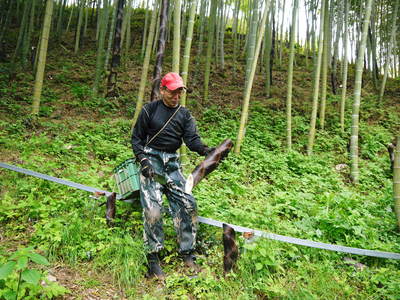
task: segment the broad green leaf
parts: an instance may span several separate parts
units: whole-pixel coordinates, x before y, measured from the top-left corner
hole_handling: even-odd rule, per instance
[[[28,253],[29,258],[34,262],[38,264],[45,265],[49,265],[49,263],[47,259],[43,256],[39,254],[32,252],[30,253]]]
[[[28,261],[28,257],[24,256],[21,257],[20,256],[17,262],[17,268],[20,269],[25,269],[27,265]]]
[[[260,248],[260,254],[264,257],[266,257],[267,254],[265,249],[264,248]]]
[[[29,283],[31,283],[35,285],[37,285],[39,280],[41,276],[41,273],[36,270],[32,269],[33,270],[26,270],[22,272],[21,277],[23,280]]]
[[[0,279],[4,279],[9,276],[12,272],[16,264],[16,262],[14,261],[10,261],[0,267]]]
[[[15,300],[16,296],[16,292],[12,291],[13,290],[9,290],[7,291],[1,296],[5,298],[3,299],[10,300]]]
[[[256,246],[256,244],[252,243],[247,243],[243,245],[244,248],[250,250],[254,250]]]
[[[255,266],[256,266],[256,270],[258,271],[262,269],[263,267],[264,266],[260,263],[256,263]]]

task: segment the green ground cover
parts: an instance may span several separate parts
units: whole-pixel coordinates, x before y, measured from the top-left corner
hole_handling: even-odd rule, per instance
[[[167,244],[162,256],[168,276],[165,285],[157,290],[150,287],[155,284],[144,278],[145,271],[141,237],[141,214],[138,206],[118,202],[118,219],[115,227],[107,228],[104,217],[104,208],[98,206],[99,201],[89,198],[87,193],[1,169],[1,201],[0,220],[6,244],[2,249],[1,263],[5,262],[10,253],[6,240],[13,241],[19,247],[31,245],[55,264],[58,260],[73,266],[89,262],[90,268],[113,277],[115,284],[129,297],[155,297],[182,298],[188,297],[250,299],[256,297],[299,299],[306,298],[319,298],[396,299],[399,294],[399,263],[391,260],[347,255],[260,239],[250,244],[239,236],[241,254],[237,271],[224,277],[222,271],[222,249],[219,230],[201,224],[199,238],[199,262],[204,271],[196,277],[186,276],[176,252],[173,228],[170,220],[166,220]],[[254,103],[252,109],[242,153],[238,156],[231,155],[213,174],[196,188],[194,193],[198,200],[200,215],[240,225],[286,235],[355,247],[400,252],[400,240],[393,211],[392,191],[388,159],[385,152],[385,145],[391,138],[390,129],[380,124],[364,124],[361,167],[361,184],[357,188],[348,183],[349,168],[337,171],[334,166],[347,162],[346,142],[335,126],[318,136],[315,155],[311,157],[302,154],[304,139],[307,129],[307,117],[296,117],[296,150],[289,153],[282,151],[284,120],[284,113],[269,108],[261,103]],[[37,171],[88,185],[110,190],[114,188],[110,177],[113,167],[131,155],[128,139],[130,119],[106,115],[98,120],[72,119],[61,122],[45,121],[34,131],[25,127],[21,118],[14,121],[2,120],[0,125],[4,134],[1,139],[2,151],[9,162]],[[197,122],[207,144],[214,145],[226,138],[234,138],[238,122],[239,110],[222,110],[212,107],[204,112]],[[191,160],[184,170],[190,170],[201,158],[191,154]],[[366,266],[359,269],[343,257],[350,257]]]
[[[116,225],[110,229],[106,224],[101,200],[90,198],[88,193],[10,171],[0,169],[0,266],[10,261],[13,254],[29,250],[46,257],[50,265],[22,261],[12,275],[0,280],[0,298],[9,299],[3,291],[16,289],[19,274],[26,269],[37,269],[41,284],[26,281],[18,294],[25,299],[60,297],[84,298],[95,290],[102,298],[190,299],[399,299],[400,281],[400,265],[397,261],[331,252],[262,239],[249,242],[241,236],[237,237],[241,252],[236,271],[223,276],[221,230],[201,224],[199,232],[198,259],[202,272],[196,275],[186,272],[177,254],[177,246],[171,219],[165,217],[166,246],[162,253],[163,266],[168,276],[164,284],[145,278],[145,256],[143,252],[141,211],[138,204],[118,203]],[[338,96],[329,95],[326,131],[318,132],[313,157],[304,155],[309,123],[310,94],[298,95],[300,101],[294,104],[293,135],[293,152],[285,152],[285,110],[277,90],[273,98],[265,100],[260,83],[254,92],[246,134],[240,156],[231,155],[205,180],[194,191],[201,216],[275,233],[341,245],[400,253],[400,237],[394,213],[390,167],[386,147],[400,124],[398,107],[392,97],[380,107],[375,96],[364,93],[360,128],[361,136],[360,185],[354,186],[350,183],[347,150],[348,132],[340,133],[337,110]],[[116,189],[111,177],[113,168],[132,155],[129,142],[136,88],[131,86],[119,99],[93,98],[91,94],[89,72],[82,72],[86,68],[76,61],[92,59],[90,51],[85,56],[57,60],[57,54],[50,58],[49,70],[53,79],[44,89],[39,124],[31,123],[26,117],[30,103],[32,76],[23,73],[13,82],[9,82],[4,74],[0,75],[1,98],[0,143],[1,161],[87,185],[108,190]],[[207,144],[216,145],[226,138],[235,140],[241,111],[227,96],[211,98],[213,105],[202,103],[196,90],[188,99],[197,119],[200,132]],[[139,64],[137,60],[134,65],[123,69],[119,78],[124,84],[140,73],[129,74]],[[184,166],[186,174],[202,159],[190,152],[188,164]],[[213,79],[214,89],[222,86],[227,81],[215,73]],[[240,82],[227,87],[227,91],[241,90]],[[50,275],[57,278],[57,284],[46,283]],[[79,278],[71,279],[72,274],[79,274]],[[219,105],[225,100],[229,105]],[[351,127],[348,117],[346,127]]]

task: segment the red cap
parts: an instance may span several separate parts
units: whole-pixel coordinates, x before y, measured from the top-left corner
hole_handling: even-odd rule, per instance
[[[162,87],[164,86],[168,88],[168,89],[172,91],[177,89],[180,88],[186,88],[183,82],[183,80],[180,76],[180,75],[174,72],[169,72],[163,77],[161,81],[161,85]]]

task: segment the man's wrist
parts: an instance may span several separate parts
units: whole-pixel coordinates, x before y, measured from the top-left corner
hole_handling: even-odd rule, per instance
[[[139,154],[135,156],[137,157],[136,158],[137,162],[141,163],[143,159],[147,159],[147,157],[143,154]]]

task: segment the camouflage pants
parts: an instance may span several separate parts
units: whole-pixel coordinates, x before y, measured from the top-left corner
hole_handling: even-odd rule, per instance
[[[150,161],[156,173],[159,174],[157,181],[153,178],[147,178],[142,175],[140,177],[140,182],[141,186],[140,193],[141,204],[143,209],[144,227],[144,240],[146,248],[149,253],[160,251],[163,247],[164,243],[164,238],[162,218],[162,195],[165,194],[168,200],[173,220],[174,226],[178,236],[179,250],[182,253],[187,253],[194,250],[197,230],[197,207],[195,199],[191,194],[185,193],[185,185],[186,181],[181,172],[177,153],[168,153],[147,147],[144,148],[146,156]]]

